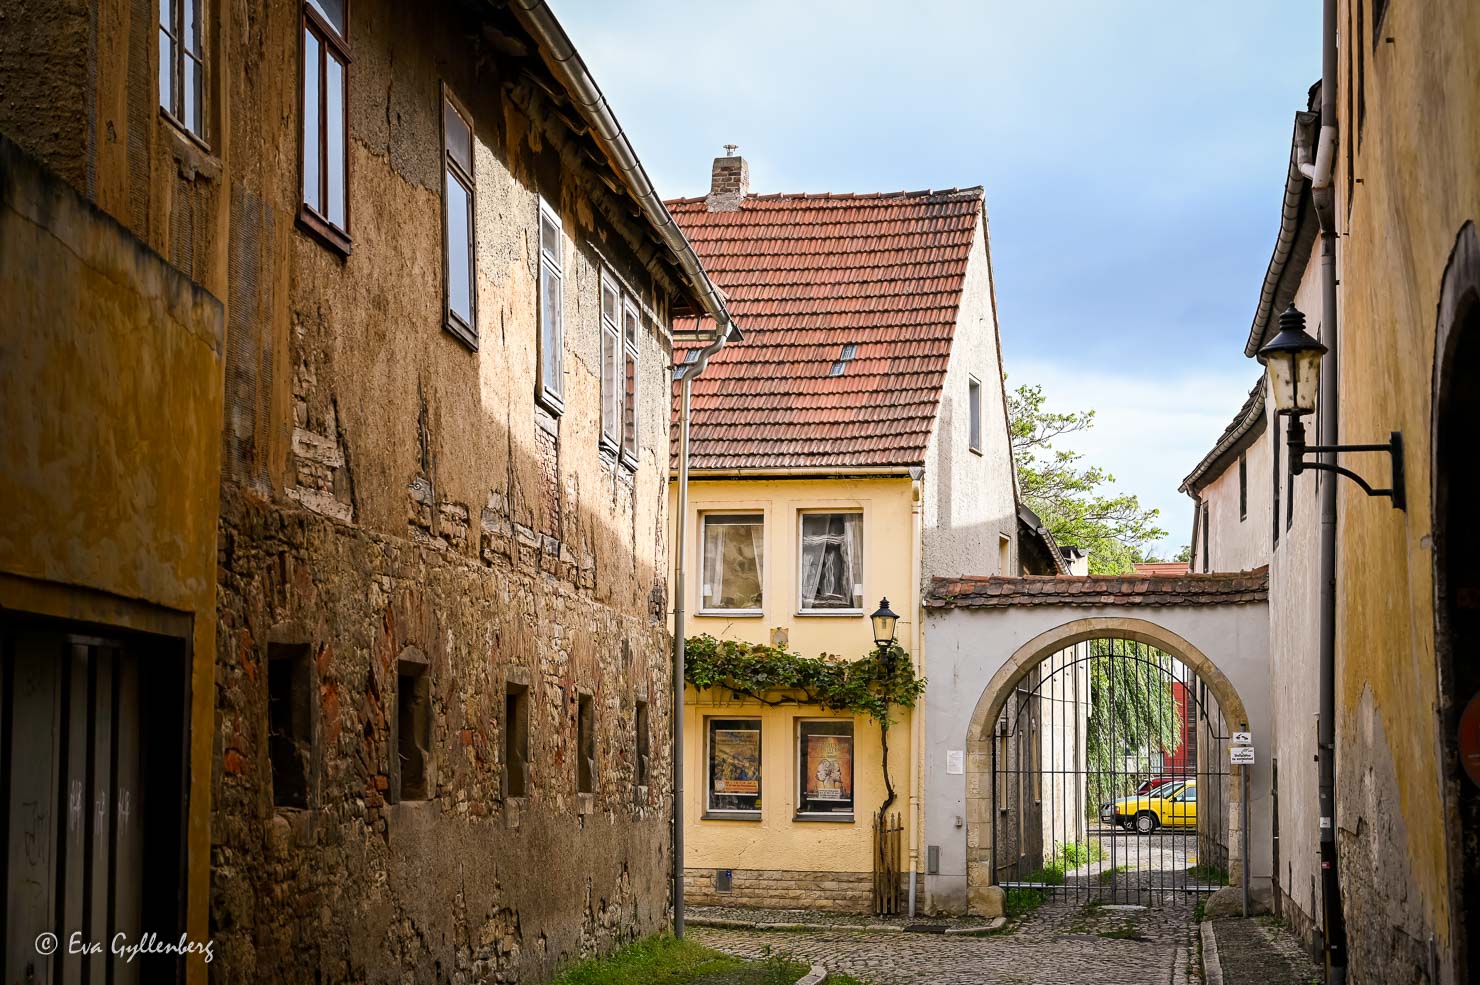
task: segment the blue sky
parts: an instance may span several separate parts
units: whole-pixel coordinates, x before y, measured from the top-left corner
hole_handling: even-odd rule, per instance
[[[1320,4],[1315,0],[918,0],[910,4],[816,0],[554,0],[552,5],[613,106],[660,193],[672,197],[705,193],[712,159],[732,142],[749,161],[752,192],[879,191],[983,185],[986,190],[1001,332],[1009,384],[1042,383],[1055,409],[1097,409],[1097,427],[1076,444],[1088,459],[1111,469],[1119,486],[1162,510],[1169,553],[1189,540],[1192,508],[1175,489],[1235,413],[1260,369],[1241,354],[1277,227],[1293,117],[1319,73]]]

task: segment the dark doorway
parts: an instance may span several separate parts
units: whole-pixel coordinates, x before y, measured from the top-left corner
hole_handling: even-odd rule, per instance
[[[186,646],[179,640],[114,632],[89,626],[0,615],[0,875],[5,883],[3,981],[63,985],[74,983],[165,983],[177,981],[181,964],[177,957],[144,954],[130,963],[109,953],[116,934],[135,944],[149,931],[166,941],[177,941],[183,930],[183,897],[187,682]],[[41,933],[57,934],[61,944],[51,956],[39,954],[35,943]],[[81,943],[102,943],[100,954],[69,953],[73,933]]]
[[[1473,225],[1464,226],[1447,270],[1441,300],[1436,352],[1434,435],[1436,646],[1439,663],[1447,790],[1450,813],[1451,871],[1456,873],[1457,938],[1454,950],[1463,982],[1480,983],[1480,898],[1480,659],[1480,534],[1480,519],[1475,506],[1475,490],[1480,487],[1480,457],[1476,452],[1475,435],[1480,426],[1480,248]]]

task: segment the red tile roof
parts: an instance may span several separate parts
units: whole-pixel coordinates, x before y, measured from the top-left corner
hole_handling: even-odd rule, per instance
[[[691,468],[854,467],[923,464],[948,361],[970,252],[983,211],[984,192],[979,188],[859,195],[748,195],[738,210],[709,212],[702,197],[666,203],[721,290],[746,338],[721,350],[691,387]],[[705,329],[693,319],[675,322],[675,332]],[[675,359],[697,344],[677,342]],[[672,462],[677,465],[676,426]],[[847,345],[857,349],[844,360]]]
[[[1268,566],[1234,573],[1188,574],[1174,577],[1138,575],[1118,576],[1051,576],[934,578],[924,604],[932,608],[963,607],[1000,607],[1020,605],[1137,606],[1186,605],[1221,605],[1268,601]]]

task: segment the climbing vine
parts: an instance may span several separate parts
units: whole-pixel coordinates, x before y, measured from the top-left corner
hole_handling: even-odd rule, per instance
[[[897,645],[886,650],[877,647],[861,658],[850,661],[832,654],[810,659],[781,648],[714,638],[706,634],[686,640],[685,681],[697,689],[720,688],[771,706],[813,704],[831,711],[865,714],[886,729],[892,722],[890,706],[913,707],[925,690],[925,679],[915,676],[909,654]]]

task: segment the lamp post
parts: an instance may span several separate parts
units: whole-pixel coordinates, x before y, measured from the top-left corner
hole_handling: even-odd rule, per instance
[[[1306,443],[1305,429],[1301,418],[1315,410],[1322,358],[1328,348],[1305,331],[1305,316],[1292,304],[1279,317],[1279,333],[1258,351],[1257,357],[1266,368],[1270,393],[1278,412],[1289,417],[1287,440],[1290,474],[1298,475],[1307,470],[1329,471],[1351,478],[1370,496],[1387,496],[1395,508],[1405,509],[1403,445],[1400,432],[1391,432],[1389,442],[1381,444],[1358,444],[1310,445]],[[1391,461],[1392,481],[1390,488],[1374,488],[1360,475],[1335,463],[1337,453],[1365,453],[1388,452]],[[1330,462],[1306,461],[1306,452],[1332,455]]]

